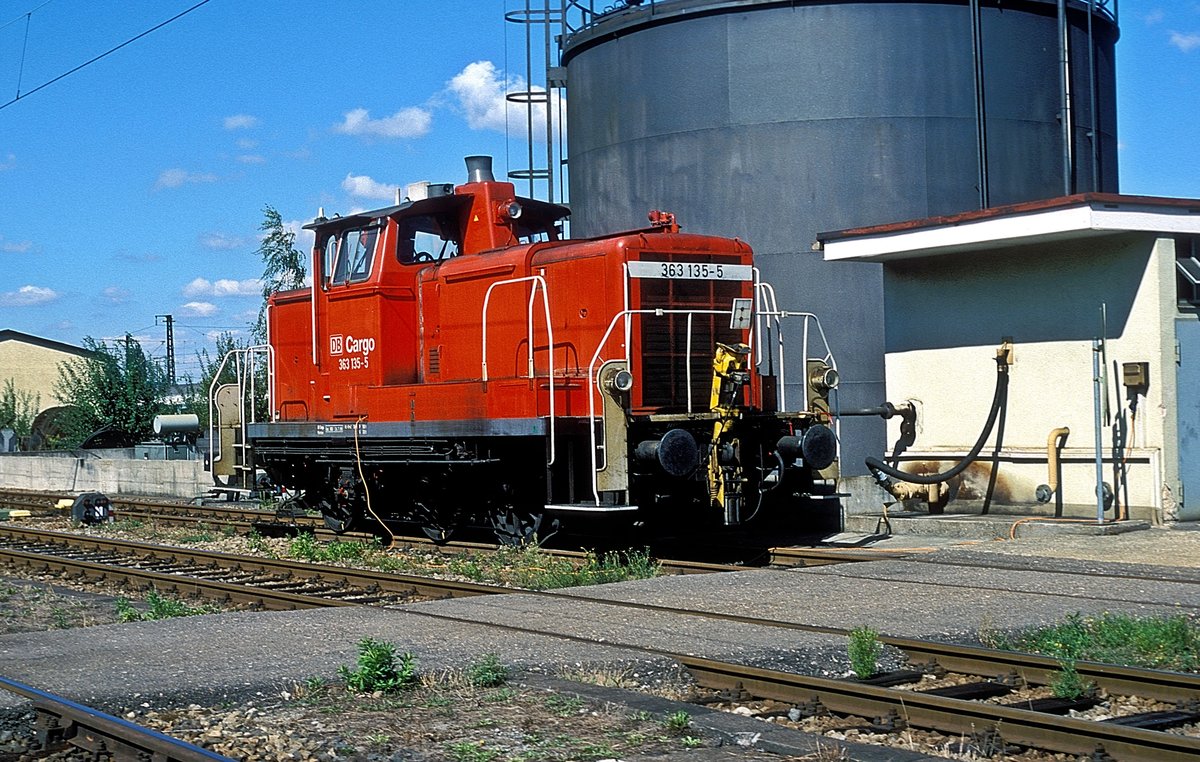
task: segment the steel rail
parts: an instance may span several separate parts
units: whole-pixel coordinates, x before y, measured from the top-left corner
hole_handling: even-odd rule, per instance
[[[309,608],[358,605],[353,602],[332,598],[325,598],[230,583],[196,577],[166,573],[32,552],[0,548],[0,560],[11,566],[78,574],[94,579],[108,581],[123,580],[156,589],[256,606],[273,610],[293,610]]]
[[[1151,760],[1166,762],[1193,760],[1200,756],[1200,738],[1122,726],[1117,724],[1077,719],[974,701],[939,696],[892,688],[882,688],[850,680],[835,680],[700,658],[667,650],[601,638],[563,634],[514,625],[489,623],[422,609],[407,609],[410,614],[456,623],[481,625],[510,632],[538,635],[568,641],[627,649],[671,659],[688,669],[702,687],[745,692],[759,698],[769,698],[814,710],[827,710],[871,718],[890,718],[898,729],[908,726],[967,736],[988,732],[1008,743],[1075,754],[1097,755],[1090,758],[1135,762]]]
[[[507,588],[467,582],[458,582],[427,577],[240,555],[119,540],[97,538],[67,533],[2,526],[0,530],[0,539],[15,538],[27,541],[88,547],[93,549],[152,558],[173,562],[291,576],[325,582],[341,583],[366,590],[408,594],[414,592],[424,597],[433,598],[457,597],[505,592]],[[35,558],[69,560],[61,557],[35,553],[24,553]],[[190,579],[178,575],[162,574],[162,578],[179,580]],[[5,551],[13,555],[23,551]],[[111,571],[118,567],[104,567]],[[313,600],[320,600],[309,596],[303,597]],[[337,601],[333,605],[344,605]]]
[[[1062,662],[1054,658],[1020,652],[1005,651],[928,641],[884,636],[879,641],[904,651],[915,669],[927,664],[935,664],[947,671],[981,676],[1000,677],[1014,674],[1029,684],[1050,685],[1062,670]],[[1080,677],[1111,694],[1136,696],[1170,702],[1187,701],[1200,701],[1200,674],[1127,667],[1079,660],[1073,665]]]
[[[909,726],[959,734],[991,733],[1008,743],[1073,754],[1094,755],[1099,748],[1114,760],[1156,760],[1164,762],[1195,760],[1200,754],[1200,738],[1196,738],[983,703],[869,685],[852,681],[812,677],[679,655],[675,658],[706,687],[749,691],[752,695],[800,705],[820,706],[830,711],[869,717],[891,717],[900,727]]]
[[[143,762],[150,759],[156,762],[234,762],[230,758],[97,710],[13,680],[0,677],[0,688],[31,700],[37,715],[35,723],[38,739],[44,750],[66,742],[95,754],[106,753],[116,762]]]
[[[1044,714],[1037,712],[861,684],[729,664],[637,645],[604,640],[608,646],[630,648],[671,658],[692,670],[701,684],[716,688],[739,688],[761,697],[801,704],[819,704],[832,711],[876,717],[890,715],[909,725],[953,733],[988,731],[1000,734],[1006,742],[1072,753],[1089,753],[1099,745],[1115,759],[1187,759],[1200,753],[1200,739]],[[958,668],[976,673],[983,658],[996,655],[979,649],[882,637],[884,643],[933,655],[944,668],[959,658]],[[245,594],[245,588],[138,570],[120,570],[144,578],[161,579],[165,585],[223,587]],[[1149,672],[1195,691],[1195,679],[1160,672],[1118,668],[1114,671],[1128,684],[1140,686],[1142,673]],[[601,642],[596,639],[515,626],[485,623],[485,626],[590,643]],[[685,614],[764,623],[777,626],[833,632],[835,628],[820,628],[693,611],[681,611]],[[622,606],[629,604],[545,591],[535,595],[580,598],[594,604]],[[1029,660],[1027,655],[998,652],[1008,669]],[[315,606],[357,605],[353,602],[297,596],[310,599]],[[103,565],[53,558],[76,567],[95,567],[104,575],[113,571]],[[467,584],[484,594],[518,592],[505,588]],[[453,621],[479,623],[463,618],[410,610],[414,614]],[[1035,668],[1049,671],[1054,661],[1034,656]],[[1077,665],[1082,675],[1094,675],[1093,664]],[[173,555],[176,549],[146,545],[150,549]],[[100,545],[142,545],[105,540]],[[37,562],[46,563],[46,557],[28,553]],[[336,572],[349,571],[338,567],[321,567]],[[668,608],[636,604],[636,608]],[[993,663],[984,674],[998,670]],[[1137,687],[1126,692],[1142,695]],[[41,535],[62,533],[32,532]],[[201,556],[219,555],[202,552]]]
[[[200,565],[235,566],[244,571],[289,575],[396,593],[415,591],[424,596],[438,598],[519,593],[624,608],[846,637],[848,629],[774,620],[736,614],[691,609],[631,601],[602,599],[561,590],[530,591],[500,586],[314,564],[233,555],[116,540],[94,538],[58,532],[0,527],[0,537],[17,536],[40,542],[74,542],[99,549],[139,554],[170,561],[185,561]],[[905,652],[914,666],[934,662],[946,671],[985,676],[1000,676],[1015,673],[1030,684],[1050,684],[1061,669],[1060,660],[1032,654],[889,636],[880,636],[880,642]],[[1080,677],[1112,693],[1134,695],[1170,701],[1200,700],[1200,675],[1108,665],[1081,660],[1075,665]],[[306,596],[310,605],[320,597]]]

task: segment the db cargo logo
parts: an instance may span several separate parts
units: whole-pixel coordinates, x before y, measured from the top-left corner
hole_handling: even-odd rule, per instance
[[[342,335],[330,335],[330,355],[339,355],[343,354],[344,348],[344,340]]]

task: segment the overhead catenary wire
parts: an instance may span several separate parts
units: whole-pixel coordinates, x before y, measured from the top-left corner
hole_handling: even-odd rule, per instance
[[[20,14],[14,18],[0,26],[0,30],[26,19],[34,13],[54,1],[52,0],[46,0],[39,5],[27,11]]]
[[[201,1],[174,16],[152,27],[75,67],[43,83],[23,94],[18,93],[16,97],[0,105],[0,111],[8,107],[92,64],[97,62],[134,42],[206,5],[210,0],[199,0]]]

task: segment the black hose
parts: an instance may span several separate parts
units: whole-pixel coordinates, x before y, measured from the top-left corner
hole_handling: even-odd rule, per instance
[[[1008,380],[1007,365],[1002,358],[997,358],[997,378],[994,396],[985,426],[974,446],[964,459],[947,471],[937,474],[921,475],[905,472],[893,467],[874,457],[865,458],[865,464],[877,477],[881,474],[906,482],[918,484],[936,484],[950,479],[962,472],[976,459],[990,436],[998,415],[1006,400]]]
[[[989,512],[997,481],[1000,462],[1000,453],[1002,449],[1007,413],[1007,401],[1005,400],[997,420],[996,429],[996,436],[992,456],[992,466],[988,484],[980,514],[986,516]]]

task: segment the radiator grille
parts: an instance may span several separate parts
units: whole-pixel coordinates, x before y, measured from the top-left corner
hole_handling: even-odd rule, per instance
[[[675,411],[687,410],[687,338],[688,314],[669,315],[640,317],[640,329],[642,406]],[[730,309],[733,299],[742,295],[745,284],[737,281],[662,279],[640,279],[641,309]],[[691,318],[691,383],[693,411],[707,410],[711,391],[713,358],[717,342],[732,344],[742,340],[742,332],[729,328],[730,316],[694,314]]]

